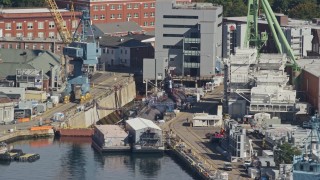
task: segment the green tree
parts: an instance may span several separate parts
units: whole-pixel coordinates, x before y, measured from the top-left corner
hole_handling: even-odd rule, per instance
[[[223,6],[224,15],[225,17],[236,16],[243,16],[247,14],[247,8],[244,0],[208,0],[205,2],[210,2],[214,4],[218,4]]]
[[[3,5],[5,7],[11,7],[12,3],[11,0],[0,0],[0,5]]]
[[[283,143],[285,144],[280,145],[279,149],[281,149],[277,152],[279,153],[279,157],[276,159],[275,160],[277,164],[283,163],[288,164],[292,164],[292,162],[294,155],[299,155],[301,154],[300,150],[288,143]]]
[[[320,17],[320,10],[319,6],[314,4],[315,3],[310,2],[306,2],[298,5],[289,11],[289,17],[301,19],[304,19],[309,20],[313,18]]]

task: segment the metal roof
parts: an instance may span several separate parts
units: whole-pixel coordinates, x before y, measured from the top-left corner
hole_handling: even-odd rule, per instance
[[[119,126],[117,125],[95,125],[96,128],[103,134],[104,134],[105,139],[107,137],[114,137],[125,138],[129,135]]]
[[[25,9],[21,8],[17,9],[11,8],[13,9],[2,9],[0,12],[2,14],[9,14],[26,13],[50,13],[49,9],[47,8],[29,8]],[[69,10],[63,9],[58,9],[59,12],[69,12]]]
[[[109,23],[95,24],[93,25],[93,29],[98,29],[105,34],[111,34],[133,32],[143,32],[143,30],[136,22],[130,21],[126,21],[124,22]]]
[[[320,66],[320,59],[300,59],[296,61],[299,66],[305,71],[308,72],[313,75],[317,77],[320,77],[320,70],[319,72]]]
[[[0,77],[4,77],[11,76],[16,74],[16,69],[36,69],[43,70],[44,74],[51,70],[51,67],[55,65],[60,65],[60,58],[59,56],[47,51],[38,50],[14,49],[0,49],[0,57],[1,61],[0,66]]]
[[[142,42],[143,40],[151,38],[152,36],[142,34],[139,34],[135,35],[131,35],[119,37],[115,36],[103,36],[99,41],[100,46],[111,47],[121,46],[122,47],[140,47],[151,46],[149,45],[151,44]]]
[[[155,124],[155,123],[150,120],[149,120],[142,118],[138,117],[136,118],[130,119],[126,121],[126,125],[127,124],[135,130],[138,130],[146,128],[150,128],[154,129],[161,130],[161,128]]]

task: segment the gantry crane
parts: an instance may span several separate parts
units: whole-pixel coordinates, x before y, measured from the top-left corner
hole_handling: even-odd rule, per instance
[[[283,54],[282,43],[288,55],[291,62],[286,65],[292,67],[293,72],[294,76],[294,84],[296,83],[295,79],[297,75],[301,70],[300,66],[296,62],[296,57],[293,52],[293,51],[288,42],[284,34],[268,1],[269,0],[248,0],[248,6],[247,25],[247,29],[244,44],[245,47],[254,47],[260,50],[262,46],[267,42],[268,36],[266,32],[262,32],[259,36],[258,29],[259,1],[266,16],[267,21],[277,48],[279,54]]]
[[[65,103],[69,102],[70,96],[73,94],[75,98],[74,99],[82,102],[90,98],[89,89],[90,91],[90,86],[89,79],[90,73],[95,71],[95,67],[98,62],[98,58],[101,54],[101,49],[97,45],[95,41],[91,24],[89,11],[85,10],[82,13],[81,19],[77,27],[75,32],[72,38],[69,31],[65,25],[64,26],[64,21],[62,16],[58,9],[57,3],[53,0],[46,0],[49,7],[49,9],[52,14],[59,33],[62,40],[67,46],[63,48],[63,55],[68,57],[73,58],[69,63],[64,63],[66,64],[65,71],[66,69],[67,82],[65,90],[65,94],[64,99]],[[71,63],[73,66],[73,70],[71,73],[67,72],[68,67],[66,66]],[[81,91],[81,95],[78,98],[76,87],[80,87]],[[73,0],[72,2],[72,9],[73,7]],[[80,34],[77,32],[80,31]]]

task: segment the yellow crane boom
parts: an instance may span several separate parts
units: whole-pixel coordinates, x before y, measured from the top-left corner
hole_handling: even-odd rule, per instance
[[[72,42],[72,38],[70,33],[66,26],[64,25],[64,21],[62,16],[59,10],[58,9],[57,5],[55,1],[56,0],[46,0],[47,5],[48,3],[49,9],[53,17],[59,33],[62,40],[65,44],[68,44]]]

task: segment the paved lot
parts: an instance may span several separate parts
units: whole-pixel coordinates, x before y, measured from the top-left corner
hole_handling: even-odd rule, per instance
[[[190,147],[198,154],[200,154],[205,162],[212,165],[212,171],[218,170],[222,170],[223,165],[226,160],[224,156],[219,153],[216,149],[217,145],[210,142],[205,137],[206,132],[214,132],[220,129],[220,127],[215,128],[211,127],[190,127],[186,120],[187,118],[192,119],[192,113],[206,112],[210,114],[216,114],[218,104],[221,104],[221,100],[223,93],[223,86],[219,86],[221,87],[216,88],[214,92],[205,96],[202,100],[202,102],[197,103],[195,107],[190,110],[185,112],[181,112],[172,120],[168,123],[166,129],[170,129],[174,132]],[[234,169],[228,172],[229,176],[229,179],[248,179],[242,168],[237,167],[241,164],[233,164]]]
[[[94,75],[91,81],[97,85],[93,88],[92,88],[90,92],[93,97],[95,97],[103,93],[108,89],[109,90],[116,84],[120,83],[124,80],[128,79],[128,74],[121,73],[99,72],[99,74],[95,76]],[[70,102],[71,103],[63,104],[58,104],[58,106],[48,110],[40,116],[43,120],[48,119],[50,119],[55,113],[60,112],[65,112],[71,109],[75,109],[78,104]],[[9,129],[23,130],[39,124],[39,118],[37,118],[37,120],[30,121],[28,122],[10,125],[0,125],[0,136],[8,132]]]

